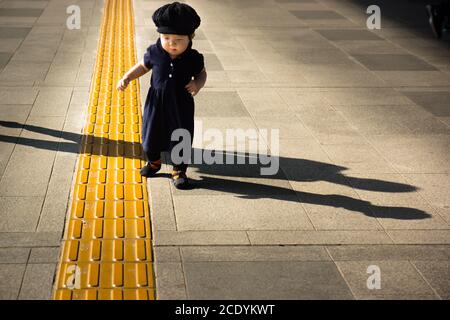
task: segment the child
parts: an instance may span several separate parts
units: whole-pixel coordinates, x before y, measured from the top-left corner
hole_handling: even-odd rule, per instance
[[[191,48],[195,30],[200,24],[200,18],[191,6],[176,2],[161,7],[154,12],[152,18],[160,35],[156,42],[148,47],[142,61],[130,69],[119,82],[117,88],[124,91],[129,82],[143,75],[152,69],[151,85],[146,100],[143,115],[143,124],[142,131],[143,147],[147,160],[147,165],[140,170],[141,175],[148,177],[154,176],[161,169],[161,151],[170,151],[179,142],[170,140],[172,132],[177,129],[186,129],[190,135],[189,147],[192,147],[194,128],[194,97],[206,82],[206,74],[203,55],[196,50]],[[179,189],[185,189],[190,186],[186,175],[187,163],[177,163],[172,159],[173,168],[172,179],[174,186]]]

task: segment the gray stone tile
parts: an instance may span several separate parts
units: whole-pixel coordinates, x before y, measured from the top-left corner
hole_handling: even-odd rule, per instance
[[[22,39],[18,38],[0,38],[0,52],[9,53],[13,54],[11,53],[15,52],[20,45],[22,41]]]
[[[383,40],[374,33],[367,30],[362,30],[340,29],[342,30],[331,29],[329,30],[324,29],[320,30],[315,30],[327,39],[331,41],[352,40]]]
[[[155,245],[205,245],[249,245],[250,243],[245,231],[169,231],[159,231],[155,230],[154,235]]]
[[[61,133],[65,118],[61,116],[47,117],[49,116],[36,116],[39,112],[33,112],[34,107],[35,109],[36,104],[35,104],[26,122],[20,135],[21,138],[29,139],[33,139],[41,141],[51,141],[55,142],[59,141]]]
[[[43,200],[43,197],[24,197],[0,197],[0,214],[1,218],[0,223],[0,232],[35,232],[39,218]]]
[[[383,134],[430,134],[449,133],[449,128],[424,109],[416,105],[412,105],[406,106],[400,105],[398,106],[336,106],[335,108],[344,113],[344,115],[358,130],[366,135]]]
[[[330,258],[324,247],[318,246],[289,246],[285,247],[277,246],[210,246],[193,247],[185,246],[180,248],[183,262],[219,261],[329,261]]]
[[[258,128],[270,130],[274,129],[279,131],[278,133],[280,138],[296,138],[311,137],[312,133],[307,129],[297,117],[287,114],[286,115],[280,114],[275,115],[255,115],[254,119]]]
[[[394,173],[388,173],[384,174],[380,173],[365,173],[363,174],[354,174],[350,177],[347,178],[349,182],[355,189],[358,194],[363,200],[371,202],[375,204],[391,204],[389,205],[400,204],[417,203],[420,199],[418,192],[419,186],[412,184],[400,174]]]
[[[51,195],[47,194],[46,198],[42,207],[41,215],[39,221],[37,228],[37,232],[49,232],[56,231],[54,232],[63,231],[65,223],[65,218],[68,207],[68,195],[64,197],[60,195]],[[70,192],[70,188],[64,190],[68,193]]]
[[[206,53],[204,53],[205,67],[205,68],[208,72],[209,70],[214,71],[219,71],[224,70],[224,69],[219,59],[218,59],[216,54]]]
[[[0,251],[0,264],[26,264],[28,260],[30,253],[30,249],[28,248],[1,248]]]
[[[52,292],[53,278],[55,272],[56,264],[28,264],[26,270],[19,296],[19,300],[47,300],[51,299]]]
[[[3,299],[15,300],[18,298],[19,292],[24,274],[25,270],[26,264],[0,264],[0,298]]]
[[[258,84],[269,83],[269,78],[264,73],[259,71],[260,70],[227,70],[229,71],[225,71],[228,77],[232,83],[247,84]]]
[[[13,0],[5,0],[1,3],[0,7],[5,8],[19,8],[17,9],[26,8],[45,8],[48,4],[48,0],[19,0],[21,1]]]
[[[2,101],[2,104],[14,105],[15,104],[23,104],[32,105],[34,102],[38,93],[38,89],[29,87],[23,88],[10,88],[4,87],[0,89],[0,101]]]
[[[344,19],[346,18],[334,11],[324,10],[294,10],[289,12],[293,14],[293,15],[300,19],[310,20],[313,19]]]
[[[1,20],[0,21],[0,25],[5,26],[19,26],[32,27],[32,25],[36,22],[37,18],[38,17],[20,17],[6,16],[2,16]]]
[[[441,298],[446,300],[450,299],[450,261],[412,261],[413,265],[418,269],[421,274],[428,282],[438,294]]]
[[[11,53],[1,52],[0,53],[0,70],[5,66],[6,66],[12,55]]]
[[[52,167],[55,155],[54,151],[43,150],[17,145],[13,152],[8,165],[0,182],[0,195],[3,196],[45,196],[48,185]],[[39,142],[33,142],[35,147],[42,147],[46,148],[50,142]]]
[[[419,174],[405,174],[405,177],[413,184],[418,187],[420,194],[430,203],[434,205],[438,206],[442,208],[450,208],[450,174],[425,174],[427,173]]]
[[[242,100],[247,110],[253,115],[262,115],[273,116],[274,114],[283,115],[287,115],[292,117],[292,112],[289,107],[288,103],[284,102],[281,97],[284,96],[278,94],[274,89],[268,88],[265,90],[261,90],[257,88],[252,89],[250,88],[238,88],[237,92]],[[300,100],[301,99],[297,99],[296,101]]]
[[[176,218],[178,230],[182,231],[187,230],[230,230],[312,230],[313,228],[304,210],[294,195],[280,199],[274,199],[270,197],[250,200],[244,197],[240,198],[231,196],[214,196],[214,198],[208,195],[200,196],[192,196],[180,196],[174,198],[174,206],[176,210]]]
[[[196,97],[196,115],[202,117],[214,116],[239,117],[248,117],[249,115],[237,93],[233,91],[224,92],[204,91]]]
[[[431,113],[436,116],[442,117],[446,117],[450,116],[450,109],[448,106],[448,101],[450,101],[450,92],[446,91],[427,92],[415,91],[404,91],[403,94],[420,106]]]
[[[370,70],[377,71],[432,71],[437,70],[435,67],[416,57],[412,55],[402,54],[360,54],[356,55],[351,55]]]
[[[247,231],[250,242],[253,245],[319,245],[352,244],[392,244],[393,242],[384,231],[374,230],[364,230],[366,231],[356,230],[348,231],[337,230],[315,231],[306,230],[302,231],[291,231],[287,230],[283,231],[253,231]]]
[[[410,260],[425,261],[446,260],[450,260],[450,246],[446,245],[381,245],[359,246],[349,245],[347,246],[328,246],[327,249],[334,261],[359,261],[363,260],[390,261]]]
[[[174,213],[173,200],[171,194],[171,189],[168,183],[170,183],[166,177],[155,177],[155,178],[147,180],[149,193],[154,195],[151,202],[150,200],[150,211],[154,213],[151,215],[153,228],[156,230],[168,230],[175,231],[176,229],[175,215]]]
[[[50,65],[50,63],[46,62],[37,62],[15,61],[10,61],[0,74],[0,81],[7,82],[29,82],[44,79]]]
[[[43,10],[44,9],[37,9],[19,8],[21,9],[15,8],[0,8],[0,16],[5,17],[38,17],[42,14]]]
[[[185,274],[189,299],[295,299],[352,299],[352,295],[335,266],[329,262],[284,262],[217,262],[185,263]]]
[[[40,90],[39,94],[35,102],[32,110],[30,116],[34,117],[53,116],[51,117],[60,116],[65,116],[67,111],[72,93],[72,89],[70,88],[58,89],[50,88]]]
[[[336,46],[348,53],[352,55],[353,54],[405,54],[408,52],[401,48],[397,46],[391,42],[384,40],[374,40],[360,40],[356,41],[352,40],[340,40],[335,42]]]
[[[29,263],[46,264],[53,263],[57,263],[59,258],[60,251],[60,247],[43,247],[39,248],[33,248],[31,249],[31,253],[29,261]]]
[[[394,243],[399,244],[450,244],[450,230],[386,230],[387,233]]]
[[[308,64],[302,65],[303,69],[301,76],[306,79],[306,83],[308,86],[319,87],[351,87],[355,88],[362,87],[384,87],[387,85],[372,73],[363,67],[358,65],[356,63],[351,65],[347,64],[319,65],[310,65]]]
[[[9,141],[7,142],[0,142],[0,174],[3,175],[10,157],[14,149],[15,145],[15,137],[9,138],[11,137],[1,137],[3,141],[4,140]]]
[[[415,87],[427,87],[450,86],[450,75],[446,73],[438,71],[372,71],[376,76],[384,81],[384,86],[399,87],[408,87],[406,86]]]
[[[386,106],[411,105],[410,100],[402,94],[391,88],[338,88],[334,89],[328,88],[319,92],[318,92],[325,101],[334,106],[342,105],[361,106]]]
[[[154,246],[153,249],[155,260],[158,263],[163,262],[161,263],[170,262],[181,262],[180,250],[179,247],[168,247]]]
[[[276,175],[261,175],[261,169],[270,167],[267,165],[263,165],[237,164],[235,159],[233,164],[196,164],[192,165],[188,172],[189,177],[191,180],[193,188],[190,192],[190,195],[196,195],[239,196],[251,198],[270,198],[291,201],[295,201],[295,194],[280,169]],[[173,194],[176,196],[186,194],[179,190],[173,188]],[[272,166],[275,171],[277,166],[274,162]],[[246,159],[247,163],[250,160]],[[250,169],[247,167],[254,167]]]
[[[433,291],[411,264],[409,261],[341,261],[336,264],[346,280],[355,296],[358,299],[377,297],[387,295],[392,298],[400,299],[404,296],[413,295],[419,295],[426,296],[433,295]],[[367,284],[373,272],[367,269],[371,266],[377,266],[380,270],[380,288],[369,289]]]
[[[71,67],[69,68],[52,66],[49,71],[44,81],[45,85],[61,85],[63,84],[67,86],[73,86],[78,76],[76,75],[81,76],[81,72],[78,73],[78,67]],[[92,71],[88,73],[92,76]],[[80,76],[78,79],[82,79]]]
[[[299,192],[299,195],[307,213],[316,230],[382,230],[381,226],[371,214],[371,206],[363,203],[359,203],[358,199],[354,199],[350,197],[329,196],[320,194],[317,196],[313,194],[303,192]]]
[[[369,141],[386,160],[390,162],[397,172],[404,173],[450,173],[449,160],[449,156],[448,152],[443,152],[450,147],[447,135],[428,135],[424,136],[416,135],[375,135],[366,137]]]
[[[19,105],[13,104],[15,105],[0,105],[0,112],[2,119],[0,123],[0,134],[7,136],[15,136],[13,137],[19,136],[22,130],[24,124],[27,118],[32,107],[31,105]]]
[[[154,264],[155,268],[155,275],[157,288],[162,287],[181,287],[185,285],[184,277],[183,272],[183,268],[181,263],[170,262],[166,262],[162,263],[159,262]]]
[[[354,64],[354,61],[347,55],[340,50],[336,49],[313,49],[309,50],[303,49],[301,51],[297,51],[297,49],[279,49],[278,52],[287,58],[291,59],[295,59],[300,64],[318,65],[337,64]]]
[[[302,138],[300,139],[280,139],[280,145],[279,149],[280,157],[279,159],[281,167],[315,167],[322,166],[325,164],[333,166],[329,156],[325,152],[318,141],[313,138]],[[334,168],[339,169],[336,165]],[[341,167],[342,169],[346,169],[345,167]]]
[[[56,52],[56,48],[52,47],[45,46],[29,45],[21,45],[19,49],[15,53],[11,60],[14,61],[23,61],[25,62],[30,61],[51,62],[53,59]]]
[[[183,286],[179,285],[180,286],[162,287],[158,287],[156,291],[156,299],[159,300],[187,300],[187,297],[186,288],[183,284]]]
[[[0,27],[0,38],[2,39],[15,38],[25,38],[28,34],[30,32],[31,28],[21,27]]]
[[[366,172],[377,173],[394,173],[395,171],[391,165],[378,153],[378,151],[368,144],[366,145],[325,145],[323,148],[335,165],[343,166],[349,169],[345,173],[349,174]]]
[[[56,246],[60,246],[62,237],[62,232],[35,232],[13,233],[5,233],[1,232],[0,235],[0,248],[17,247],[33,247]]]

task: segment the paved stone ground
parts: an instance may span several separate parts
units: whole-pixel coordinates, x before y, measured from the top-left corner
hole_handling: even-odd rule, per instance
[[[87,0],[15,1],[4,0],[0,2],[0,216],[0,299],[50,299],[53,281],[60,248],[72,178],[74,172],[89,93],[89,88],[95,60],[98,37],[98,28],[102,15],[103,1]],[[81,30],[69,30],[66,26],[66,8],[73,4],[81,6]]]
[[[258,165],[194,165],[188,170],[198,188],[183,192],[173,189],[165,173],[149,181],[156,262],[157,296],[161,299],[234,299],[238,298],[287,299],[450,299],[450,209],[449,196],[450,54],[448,42],[433,40],[423,9],[424,1],[387,1],[287,0],[205,1],[189,1],[203,18],[193,46],[205,54],[208,76],[207,86],[196,96],[197,138],[208,128],[280,129],[280,171],[274,176],[260,176]],[[51,291],[84,118],[103,2],[91,0],[15,1],[0,0],[0,288],[0,299],[49,299]],[[157,37],[150,16],[164,1],[135,0],[138,58]],[[253,155],[261,151],[250,146],[195,141],[197,150],[212,149],[235,151],[241,147]],[[366,25],[368,4],[380,4],[382,16],[382,29],[368,32]],[[68,30],[65,25],[67,5],[78,4],[81,8],[82,26],[81,30]],[[374,264],[381,270],[381,289],[369,290],[367,268]],[[143,103],[149,84],[149,74],[140,80]]]
[[[197,140],[194,144],[197,150],[247,151],[236,156],[245,159],[245,165],[192,165],[188,172],[196,184],[195,190],[180,191],[173,188],[167,176],[171,166],[165,165],[165,173],[148,181],[155,243],[157,295],[162,299],[448,299],[450,295],[449,135],[450,131],[450,47],[447,41],[435,41],[427,24],[424,8],[426,1],[396,1],[394,5],[387,1],[288,0],[210,1],[191,0],[203,20],[193,45],[205,55],[208,80],[205,88],[196,97],[196,139],[211,127],[225,133],[226,128],[257,129],[279,128],[280,171],[275,176],[260,176],[260,165],[251,165],[248,158],[265,152],[245,143],[235,144]],[[164,2],[136,0],[136,23],[138,55],[157,37],[151,19],[152,12]],[[366,26],[368,4],[378,4],[381,8],[381,30],[369,31]],[[378,266],[381,273],[381,289],[367,289],[368,267]],[[149,77],[141,79],[142,102],[147,94]],[[260,132],[259,139],[274,152],[274,147]]]

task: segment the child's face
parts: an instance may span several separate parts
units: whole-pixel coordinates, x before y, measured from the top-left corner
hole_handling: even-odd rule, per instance
[[[185,35],[167,34],[160,34],[161,44],[164,50],[168,52],[171,56],[176,56],[181,54],[186,50],[188,46],[190,41],[189,36]]]

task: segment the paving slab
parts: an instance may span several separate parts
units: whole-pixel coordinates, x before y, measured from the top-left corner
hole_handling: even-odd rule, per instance
[[[450,268],[449,261],[412,261],[412,263],[417,269],[424,278],[435,291],[441,298],[446,300],[450,299],[450,283],[449,281],[450,277],[449,272]]]
[[[434,292],[430,285],[426,282],[409,261],[341,261],[335,263],[343,275],[357,299],[372,299],[376,298],[399,299],[410,296],[418,297],[422,296],[426,297],[433,296]]]
[[[28,264],[25,273],[22,285],[19,296],[19,300],[47,300],[51,299],[51,290],[53,283],[53,278],[56,267],[56,264]]]
[[[3,300],[15,300],[18,298],[22,281],[25,272],[26,264],[0,264],[0,298]]]
[[[185,262],[184,266],[188,299],[244,299],[248,300],[257,299],[284,299],[288,300],[309,299],[353,299],[352,295],[346,284],[333,263],[329,262],[275,262]]]

